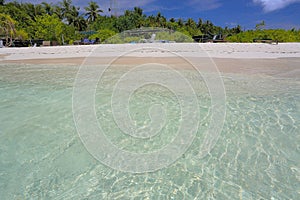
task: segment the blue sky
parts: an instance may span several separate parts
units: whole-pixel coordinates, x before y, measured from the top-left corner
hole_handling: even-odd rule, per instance
[[[141,7],[146,15],[156,15],[158,11],[168,18],[174,17],[175,18],[181,18],[186,19],[190,17],[194,19],[197,22],[199,18],[212,21],[216,25],[224,27],[226,26],[233,27],[239,24],[245,29],[253,29],[257,23],[264,20],[266,24],[266,28],[282,28],[286,29],[295,28],[300,29],[300,0],[219,0],[170,0],[166,1],[158,0],[112,0],[116,2],[116,6],[119,10],[120,15],[124,10],[131,9],[136,6]],[[107,11],[110,6],[110,0],[93,0],[98,3],[107,15]],[[73,0],[73,4],[83,7],[87,5],[89,1]],[[44,0],[23,0],[22,2],[40,3]],[[44,1],[49,2],[56,3],[60,0]]]

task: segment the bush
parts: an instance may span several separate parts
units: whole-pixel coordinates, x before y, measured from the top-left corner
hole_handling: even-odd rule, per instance
[[[32,31],[34,34],[34,38],[37,39],[41,39],[53,41],[57,41],[61,44],[62,43],[62,39],[61,37],[63,33],[63,29],[64,25],[60,20],[59,18],[54,15],[52,16],[46,15],[42,15],[44,16],[40,16],[36,17],[36,21],[34,22],[32,27]]]
[[[259,40],[266,39],[271,39],[275,41],[282,42],[299,42],[300,40],[300,31],[293,30],[273,29],[269,29],[267,30],[260,30],[252,31],[252,30],[240,33],[226,38],[227,41],[234,42],[253,42],[254,39],[261,39]]]
[[[22,30],[17,30],[16,33],[16,37],[19,39],[24,40],[28,40],[29,38],[28,33],[24,30],[20,29]]]
[[[108,29],[105,29],[97,31],[97,33],[90,36],[89,39],[94,39],[99,38],[101,43],[105,42],[106,40],[110,38],[116,34],[117,33],[113,31]]]
[[[188,42],[193,42],[193,39],[189,36],[180,32],[169,32],[165,31],[167,32],[158,32],[156,35],[156,40],[164,40],[173,41],[181,43]]]

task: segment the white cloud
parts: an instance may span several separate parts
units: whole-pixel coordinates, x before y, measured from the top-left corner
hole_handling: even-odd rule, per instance
[[[219,1],[220,0],[190,0],[188,3],[189,5],[193,7],[193,9],[199,11],[212,10],[218,8],[222,5]]]
[[[117,5],[117,7],[120,7],[118,8],[123,10],[127,9],[131,9],[135,7],[143,7],[153,3],[156,0],[146,0],[140,1],[124,0],[120,1],[116,0],[115,1]]]
[[[145,12],[157,12],[170,11],[177,10],[181,8],[175,6],[173,7],[168,7],[157,5],[149,5],[151,6],[144,7],[143,10]]]
[[[298,2],[300,2],[300,0],[253,0],[254,3],[262,5],[265,12],[270,12],[276,10],[281,9],[291,4]]]

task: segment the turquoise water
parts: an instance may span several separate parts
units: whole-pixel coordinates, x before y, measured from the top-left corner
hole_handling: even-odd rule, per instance
[[[94,158],[85,148],[76,130],[72,110],[72,97],[74,78],[78,70],[76,66],[30,65],[11,65],[0,64],[0,193],[1,199],[248,199],[299,199],[300,185],[300,130],[300,78],[284,78],[260,75],[222,74],[226,92],[226,116],[224,126],[217,143],[209,154],[203,158],[199,156],[199,147],[203,138],[203,131],[207,128],[211,114],[210,97],[204,82],[190,71],[181,70],[186,74],[197,89],[200,113],[199,127],[195,139],[188,150],[170,166],[151,173],[132,173],[113,170]],[[151,121],[147,114],[151,104],[162,104],[166,109],[165,114],[167,121],[159,134],[149,140],[142,140],[122,134],[113,118],[110,101],[111,86],[101,86],[97,88],[95,109],[97,117],[108,139],[122,149],[138,153],[154,151],[163,147],[174,137],[180,123],[180,111],[177,97],[169,90],[158,85],[145,85],[132,94],[129,105],[133,121],[141,131],[149,131],[148,126]],[[114,82],[124,71],[111,69],[103,81],[109,84]]]

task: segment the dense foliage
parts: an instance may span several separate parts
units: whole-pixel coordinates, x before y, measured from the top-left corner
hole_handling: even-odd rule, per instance
[[[141,8],[136,7],[131,10],[126,10],[123,15],[117,16],[107,16],[99,15],[104,12],[99,5],[93,1],[89,2],[82,13],[79,7],[74,6],[71,0],[63,0],[55,5],[51,3],[44,2],[40,4],[22,3],[16,1],[5,3],[5,1],[0,1],[0,38],[4,38],[8,41],[10,38],[15,39],[40,39],[56,41],[60,44],[71,44],[76,40],[88,37],[91,39],[99,38],[102,43],[107,39],[116,34],[128,30],[144,27],[157,27],[164,28],[180,32],[186,35],[189,39],[183,39],[179,34],[167,35],[161,33],[157,34],[157,38],[166,38],[173,39],[177,41],[192,41],[191,37],[197,35],[208,34],[212,35],[217,34],[221,34],[227,36],[226,40],[234,42],[253,42],[253,39],[272,39],[281,42],[293,42],[300,41],[300,31],[295,29],[291,30],[263,30],[264,22],[257,25],[255,30],[243,31],[239,25],[233,28],[215,26],[210,20],[203,21],[200,17],[197,22],[190,18],[186,20],[173,18],[167,19],[159,12],[155,15],[146,16]],[[128,42],[141,38],[135,37],[127,38]],[[84,34],[88,32],[93,32],[93,35]]]
[[[270,29],[268,30],[254,30],[256,31],[251,30],[243,32],[240,33],[226,38],[227,41],[234,42],[252,42],[256,39],[260,40],[269,39],[279,42],[300,42],[300,32],[299,30],[297,31],[293,29],[292,30],[274,29]]]

